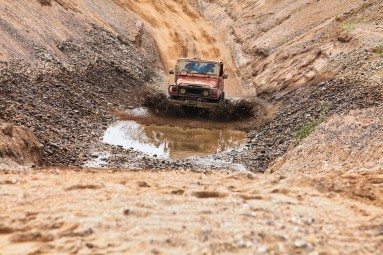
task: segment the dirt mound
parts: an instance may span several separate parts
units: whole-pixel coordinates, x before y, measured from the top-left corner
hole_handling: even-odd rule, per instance
[[[254,117],[258,105],[256,101],[247,99],[236,99],[238,100],[226,99],[219,103],[217,107],[210,109],[198,109],[198,108],[175,105],[168,100],[167,95],[163,93],[159,93],[155,91],[145,96],[143,105],[147,107],[157,114],[161,116],[170,117],[188,117],[193,118],[208,119],[220,121],[233,121],[247,119]]]
[[[318,127],[316,131],[299,145],[287,153],[273,164],[267,171],[284,174],[317,173],[327,173],[336,171],[351,172],[362,170],[374,171],[383,169],[383,146],[381,142],[383,139],[383,112],[382,108],[372,108],[372,109],[353,111],[345,115],[336,115],[330,118],[324,123]]]
[[[10,124],[6,123],[0,123],[0,170],[8,168],[12,168],[13,169],[18,168],[18,165],[35,166],[39,166],[42,161],[42,146],[31,130],[27,128],[18,126],[14,126]]]

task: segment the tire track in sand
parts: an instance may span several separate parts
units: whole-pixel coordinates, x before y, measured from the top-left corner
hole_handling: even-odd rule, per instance
[[[216,59],[224,61],[226,71],[229,75],[229,79],[225,83],[225,91],[227,96],[236,97],[249,95],[242,85],[238,70],[234,63],[231,55],[231,51],[224,43],[214,26],[201,16],[194,6],[186,0],[176,0],[172,1],[164,0],[113,0],[119,5],[130,10],[143,19],[156,41],[161,54],[161,57],[165,70],[174,67],[176,60],[180,57],[197,57],[207,59]],[[169,82],[174,79],[169,75]]]

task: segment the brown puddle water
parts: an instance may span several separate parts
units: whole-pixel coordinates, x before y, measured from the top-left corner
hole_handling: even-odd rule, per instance
[[[242,149],[246,143],[246,133],[232,130],[209,130],[200,128],[188,129],[184,129],[180,127],[164,126],[145,126],[133,121],[120,121],[107,129],[102,141],[108,144],[122,146],[126,149],[131,148],[154,156],[175,159],[181,159],[191,157],[198,157],[210,155],[215,153]]]

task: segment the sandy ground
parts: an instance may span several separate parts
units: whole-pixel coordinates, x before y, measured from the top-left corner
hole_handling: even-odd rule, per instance
[[[19,254],[229,254],[380,254],[383,248],[383,172],[361,172],[350,174],[335,173],[325,176],[313,175],[300,177],[228,172],[200,172],[178,171],[167,172],[69,169],[50,169],[18,172],[14,171],[0,172],[0,195],[2,199],[0,206],[0,255]]]
[[[351,174],[332,174],[325,176],[316,175],[296,177],[261,175],[221,171],[217,172],[206,171],[202,172],[175,171],[169,172],[67,169],[49,169],[43,170],[16,172],[9,171],[0,173],[0,193],[2,200],[0,207],[0,255],[19,254],[229,254],[380,254],[383,248],[383,172],[362,172]]]

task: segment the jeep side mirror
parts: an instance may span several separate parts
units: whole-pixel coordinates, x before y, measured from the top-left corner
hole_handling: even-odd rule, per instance
[[[170,69],[169,72],[169,74],[174,74],[174,70],[172,69]]]
[[[224,74],[223,77],[223,79],[228,79],[228,74]]]

